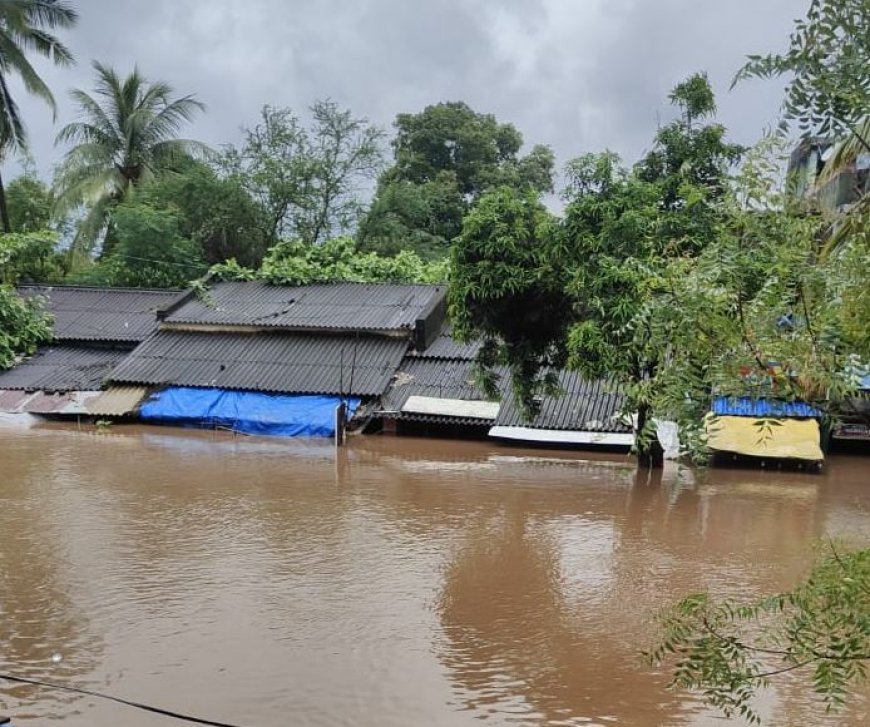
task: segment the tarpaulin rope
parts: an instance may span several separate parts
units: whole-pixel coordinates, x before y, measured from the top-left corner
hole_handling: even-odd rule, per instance
[[[32,685],[86,695],[110,701],[137,709],[191,723],[213,727],[241,727],[230,723],[222,722],[186,715],[169,710],[141,703],[86,689],[41,681],[12,675],[0,672],[0,679],[15,683]]]

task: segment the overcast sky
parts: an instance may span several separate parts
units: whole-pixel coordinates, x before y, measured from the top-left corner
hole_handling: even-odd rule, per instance
[[[45,106],[15,90],[30,132],[32,151],[41,174],[48,176],[62,153],[52,145],[58,127],[75,116],[66,94],[71,87],[91,88],[91,58],[128,72],[136,63],[147,77],[169,81],[180,94],[194,92],[209,108],[185,135],[216,145],[239,140],[241,126],[254,124],[262,104],[289,106],[303,113],[314,99],[328,97],[387,128],[398,112],[414,112],[441,100],[465,100],[475,109],[516,124],[528,144],[551,144],[560,163],[581,153],[609,148],[633,162],[649,144],[658,123],[672,116],[665,99],[671,87],[693,71],[707,70],[719,97],[720,117],[738,142],[751,143],[776,119],[781,99],[781,84],[753,81],[728,92],[730,81],[746,54],[781,50],[786,43],[792,19],[803,15],[809,0],[401,0],[79,0],[80,23],[63,36],[79,61],[72,70],[38,66],[60,102],[56,124]]]

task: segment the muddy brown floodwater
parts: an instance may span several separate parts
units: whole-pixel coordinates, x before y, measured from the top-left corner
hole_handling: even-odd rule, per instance
[[[235,438],[231,435],[131,426],[96,432],[63,425],[0,427],[0,671],[76,685],[246,727],[468,725],[724,725],[691,695],[666,690],[666,677],[645,667],[637,656],[652,634],[651,616],[661,605],[700,589],[745,598],[790,586],[808,566],[815,543],[831,536],[866,543],[870,538],[870,458],[834,456],[822,475],[746,470],[715,470],[702,475],[668,470],[656,480],[638,476],[629,460],[618,455],[542,452],[478,443],[359,437],[337,455],[330,443]],[[169,727],[174,721],[86,697],[0,682],[0,712],[12,713],[21,727],[58,723],[71,727]],[[759,705],[769,725],[870,724],[867,690],[860,691],[847,711],[826,721],[803,680],[793,677],[765,694]]]

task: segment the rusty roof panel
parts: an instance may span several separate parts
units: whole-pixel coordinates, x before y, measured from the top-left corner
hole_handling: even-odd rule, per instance
[[[300,286],[276,286],[261,282],[221,282],[210,286],[207,298],[191,298],[166,318],[166,324],[248,326],[295,330],[348,330],[394,332],[412,330],[419,319],[445,296],[445,286],[349,283],[329,283]]]
[[[288,393],[349,394],[363,396],[380,396],[387,387],[408,345],[406,340],[373,336],[329,336],[298,333],[216,333],[162,330],[141,344],[110,375],[111,382],[128,384],[191,386]]]
[[[85,402],[85,407],[89,414],[100,416],[122,416],[133,412],[148,394],[149,388],[137,386],[117,386],[111,387]]]

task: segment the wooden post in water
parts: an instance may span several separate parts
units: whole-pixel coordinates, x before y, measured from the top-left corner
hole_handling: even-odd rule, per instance
[[[345,443],[347,418],[347,405],[345,401],[341,401],[339,405],[336,407],[335,416],[335,446],[340,447]]]

